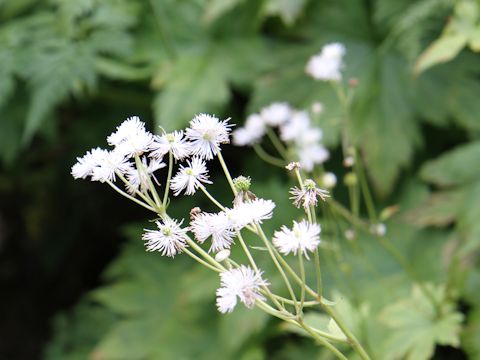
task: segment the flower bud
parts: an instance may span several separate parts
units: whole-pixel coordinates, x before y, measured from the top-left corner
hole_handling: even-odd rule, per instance
[[[217,262],[221,262],[229,258],[230,254],[230,251],[227,249],[225,249],[220,251],[215,255],[215,259]]]
[[[346,186],[354,186],[357,184],[358,180],[356,174],[352,172],[348,172],[344,177],[344,182]]]

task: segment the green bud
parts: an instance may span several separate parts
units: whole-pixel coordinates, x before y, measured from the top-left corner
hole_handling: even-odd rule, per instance
[[[250,188],[251,182],[251,181],[250,177],[238,176],[240,177],[235,178],[233,181],[235,189],[239,192],[248,192]]]
[[[344,178],[344,182],[346,186],[355,186],[358,182],[358,180],[356,174],[352,172],[350,172],[346,174]]]

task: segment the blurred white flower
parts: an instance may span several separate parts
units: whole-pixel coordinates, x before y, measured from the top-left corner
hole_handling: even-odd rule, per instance
[[[213,251],[215,252],[226,249],[229,249],[234,240],[235,232],[231,225],[231,223],[224,211],[219,213],[201,213],[195,216],[193,220],[190,224],[190,231],[194,234],[195,238],[199,243],[204,243],[210,236],[212,239],[212,243],[209,252]]]
[[[280,130],[280,138],[284,141],[290,141],[295,140],[303,136],[306,137],[308,133],[311,129],[310,127],[311,123],[310,117],[306,111],[295,111],[292,115],[286,122],[281,125]]]
[[[292,113],[292,110],[288,103],[284,102],[275,102],[261,109],[260,116],[264,119],[265,123],[271,126],[278,126],[286,122],[290,117]]]
[[[208,171],[206,167],[205,161],[204,161],[197,157],[193,157],[191,161],[187,159],[187,166],[180,165],[180,168],[176,175],[172,178],[171,183],[171,188],[174,192],[174,195],[177,196],[184,190],[186,195],[190,195],[194,194],[201,183],[212,183],[208,179]]]
[[[142,235],[142,239],[146,242],[146,251],[159,251],[163,256],[174,257],[177,253],[181,253],[183,249],[187,246],[186,239],[186,229],[181,229],[181,223],[177,224],[176,220],[167,218],[162,221],[164,222],[156,221],[156,224],[159,230],[145,230],[146,232]]]
[[[329,156],[329,151],[323,146],[319,144],[313,144],[304,146],[297,148],[298,155],[300,164],[303,169],[308,172],[312,171],[315,165],[316,164],[320,164],[328,160]]]
[[[287,255],[293,252],[295,256],[299,253],[309,259],[307,251],[308,250],[312,252],[316,249],[320,242],[319,234],[321,230],[319,224],[311,224],[304,220],[300,222],[293,221],[293,228],[291,230],[284,225],[281,229],[281,231],[276,231],[272,241],[282,254]]]
[[[317,101],[317,102],[312,103],[311,108],[312,113],[319,115],[323,113],[324,111],[324,107],[322,103]]]
[[[150,156],[154,158],[161,159],[165,155],[170,152],[173,154],[174,158],[178,160],[182,160],[190,155],[192,150],[189,142],[185,140],[183,131],[174,131],[174,132],[154,137],[154,141],[151,146],[151,151]]]
[[[211,115],[205,114],[199,114],[190,121],[190,127],[186,129],[186,138],[191,141],[191,153],[205,159],[210,160],[216,155],[219,150],[219,144],[224,143],[229,143],[229,134],[231,125],[228,124],[228,119],[221,121],[217,118]]]
[[[342,77],[341,70],[343,66],[343,57],[346,51],[344,45],[339,43],[332,43],[324,46],[319,54],[312,56],[309,60],[306,66],[306,73],[310,75],[316,80],[333,81],[340,81]]]
[[[257,142],[262,138],[265,133],[266,129],[266,125],[264,119],[258,114],[251,114],[247,119],[244,126],[238,129],[233,132],[233,143],[238,146],[252,145]]]
[[[334,188],[336,186],[337,182],[337,178],[335,174],[331,172],[327,172],[323,174],[321,179],[321,183],[325,188],[330,189]]]
[[[237,298],[244,303],[247,308],[253,308],[257,299],[264,300],[265,298],[259,293],[262,286],[269,286],[268,282],[262,279],[262,272],[258,273],[248,266],[241,265],[240,267],[223,272],[220,274],[221,286],[216,292],[217,298],[216,302],[218,310],[222,313],[227,313],[232,312],[237,303]]]

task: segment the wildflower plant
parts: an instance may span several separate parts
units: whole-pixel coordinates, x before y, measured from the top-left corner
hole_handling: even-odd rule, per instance
[[[147,251],[156,251],[167,257],[188,256],[219,275],[219,286],[216,292],[216,305],[219,313],[231,313],[241,303],[249,309],[255,307],[299,329],[332,352],[338,359],[347,359],[344,353],[349,346],[361,359],[372,359],[364,346],[335,307],[336,303],[327,298],[322,274],[321,251],[330,247],[335,256],[341,256],[339,248],[334,247],[323,227],[328,214],[348,224],[344,237],[350,242],[355,242],[359,232],[366,232],[378,239],[378,244],[394,256],[415,284],[415,293],[438,318],[445,317],[443,299],[430,285],[417,281],[406,260],[387,239],[388,230],[385,222],[392,212],[377,213],[359,151],[352,141],[349,112],[355,87],[344,83],[342,74],[345,46],[336,43],[327,45],[306,64],[306,73],[316,80],[330,82],[345,110],[341,120],[343,163],[347,171],[343,181],[349,192],[349,206],[345,206],[336,200],[333,191],[337,183],[337,176],[323,167],[330,153],[322,143],[322,130],[313,125],[312,115],[321,115],[324,107],[317,101],[309,111],[295,108],[284,102],[276,102],[247,117],[244,126],[234,129],[229,119],[223,120],[208,114],[195,115],[187,128],[157,135],[151,134],[137,116],[126,119],[107,139],[110,150],[96,148],[89,151],[71,168],[73,177],[106,183],[118,193],[153,213],[156,229],[146,229],[142,237]],[[292,200],[292,209],[301,209],[303,215],[282,226],[269,238],[263,227],[278,211],[275,202],[252,192],[252,178],[238,174],[233,176],[222,154],[222,147],[228,145],[231,139],[235,145],[252,147],[260,158],[272,165],[281,167],[297,183],[284,194]],[[205,212],[198,208],[191,209],[189,221],[171,218],[168,209],[180,195],[190,196],[200,192],[217,208],[217,212]],[[208,170],[210,161],[219,161],[232,195],[226,202],[218,199],[210,189],[212,184]],[[277,277],[259,268],[258,251],[267,254],[281,280],[283,289],[279,292],[271,279]],[[332,325],[329,330],[315,327],[304,316],[315,309],[324,312]],[[246,243],[245,233],[250,233],[261,243],[261,247]],[[360,207],[365,206],[368,219],[360,218]],[[243,257],[234,257],[233,246],[241,250]],[[164,171],[165,182],[160,185],[158,171]],[[264,145],[266,139],[271,143],[268,149],[274,149],[276,154],[270,153]],[[315,278],[314,286],[306,280]],[[455,322],[462,319],[454,313]],[[306,276],[312,270],[314,276]]]

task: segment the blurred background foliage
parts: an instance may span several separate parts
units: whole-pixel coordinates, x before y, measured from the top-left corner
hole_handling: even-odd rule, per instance
[[[479,100],[480,88],[480,2],[473,0],[101,0],[0,0],[0,268],[2,319],[0,326],[0,357],[8,359],[294,359],[309,358],[330,359],[329,354],[259,311],[237,308],[232,315],[220,316],[214,308],[214,293],[219,278],[181,257],[173,261],[145,252],[139,237],[148,215],[98,184],[74,182],[68,174],[76,156],[101,143],[121,120],[136,113],[154,129],[158,126],[171,130],[184,127],[196,112],[211,112],[240,124],[247,115],[274,101],[287,101],[296,108],[307,108],[315,101],[322,101],[327,111],[316,120],[333,155],[326,168],[343,175],[338,147],[340,107],[329,85],[316,82],[304,75],[305,62],[327,42],[343,42],[348,50],[344,77],[359,80],[351,116],[355,142],[360,149],[380,207],[399,204],[401,210],[388,224],[389,237],[408,262],[415,280],[430,282],[434,293],[449,304],[442,319],[432,318],[415,287],[393,258],[366,235],[358,239],[358,246],[338,238],[339,253],[325,250],[330,295],[337,298],[356,332],[378,359],[447,359],[480,358],[480,273],[476,259],[480,246]],[[236,174],[250,175],[254,181],[253,190],[262,197],[275,199],[278,209],[291,208],[285,189],[291,184],[282,171],[265,171],[265,166],[248,150],[226,147],[225,154]],[[178,201],[174,210],[181,219],[192,206],[210,207],[200,197]],[[291,220],[292,213],[277,211],[275,219],[267,223],[269,233]],[[343,231],[347,224],[338,224],[322,231],[326,236]],[[335,189],[336,198],[346,198],[345,187]],[[415,316],[408,311],[417,306],[424,310]],[[321,314],[313,313],[311,321],[323,321]],[[214,190],[221,197],[221,185]]]

